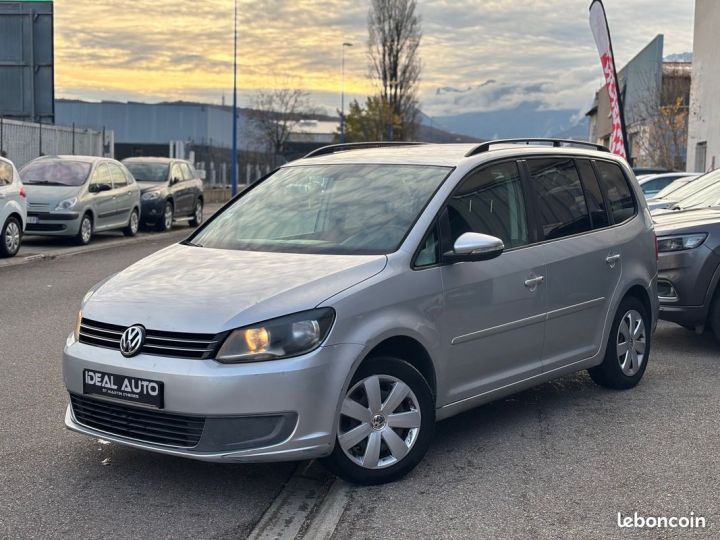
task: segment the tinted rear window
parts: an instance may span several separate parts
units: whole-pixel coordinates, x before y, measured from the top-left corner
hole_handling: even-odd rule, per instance
[[[562,158],[560,159],[548,159],[528,160],[528,165],[532,179],[532,184],[537,192],[540,218],[545,239],[555,239],[585,232],[591,229],[589,214],[578,172],[573,160]]]
[[[578,160],[577,163],[581,176],[593,228],[596,229],[609,226],[609,219],[601,189],[599,185],[593,169],[589,161],[585,160]]]
[[[596,161],[596,167],[601,185],[604,187],[611,215],[615,224],[621,223],[631,218],[635,213],[636,208],[633,196],[627,180],[620,167],[613,163]]]

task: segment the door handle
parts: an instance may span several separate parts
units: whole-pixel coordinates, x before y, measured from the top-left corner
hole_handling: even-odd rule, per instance
[[[614,268],[617,263],[621,258],[621,254],[612,254],[614,255],[609,255],[605,260],[607,264],[608,264],[610,268]]]
[[[544,280],[544,276],[537,276],[535,277],[529,278],[524,281],[524,285],[530,289],[531,290],[535,290],[539,284],[541,284]]]

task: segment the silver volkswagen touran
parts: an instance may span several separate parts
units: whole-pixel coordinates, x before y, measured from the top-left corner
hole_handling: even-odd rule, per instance
[[[71,430],[141,449],[215,462],[250,462],[323,458],[331,470],[354,483],[373,484],[395,480],[412,469],[428,450],[435,422],[489,401],[585,368],[595,382],[613,389],[627,389],[636,386],[647,368],[657,312],[655,235],[643,195],[628,165],[602,148],[568,141],[525,140],[466,145],[341,145],[323,148],[284,166],[239,195],[185,241],[162,250],[96,285],[85,295],[74,332],[67,338],[62,367],[70,402],[64,422]]]

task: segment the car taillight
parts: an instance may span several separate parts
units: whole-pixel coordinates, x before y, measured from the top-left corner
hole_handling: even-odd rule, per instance
[[[25,198],[27,197],[27,194],[25,189],[24,186],[22,187],[20,187],[19,193],[20,197]]]

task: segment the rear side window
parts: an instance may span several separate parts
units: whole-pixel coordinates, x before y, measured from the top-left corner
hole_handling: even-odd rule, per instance
[[[108,163],[107,166],[109,168],[114,188],[126,187],[128,183],[128,180],[121,168],[113,163]]]
[[[527,161],[531,178],[531,182],[537,194],[540,223],[546,240],[556,239],[585,232],[591,230],[590,216],[578,172],[573,160],[565,158],[559,159],[532,159]]]
[[[195,177],[191,168],[188,164],[184,163],[180,164],[184,177],[185,180],[191,180]]]
[[[615,224],[621,223],[631,218],[635,213],[636,208],[634,199],[628,182],[622,170],[617,164],[600,161],[596,161],[595,165],[599,176],[599,180],[605,191],[611,215]]]
[[[0,161],[0,186],[8,185],[13,182],[13,167],[8,163],[4,161]]]
[[[609,218],[600,186],[598,182],[591,164],[588,160],[578,160],[576,163],[580,173],[586,200],[590,214],[593,229],[605,228],[609,226]]]
[[[472,174],[465,179],[449,201],[447,209],[453,244],[463,233],[474,232],[494,236],[501,239],[508,249],[528,244],[528,230],[523,193],[518,167],[515,162],[490,165]]]

